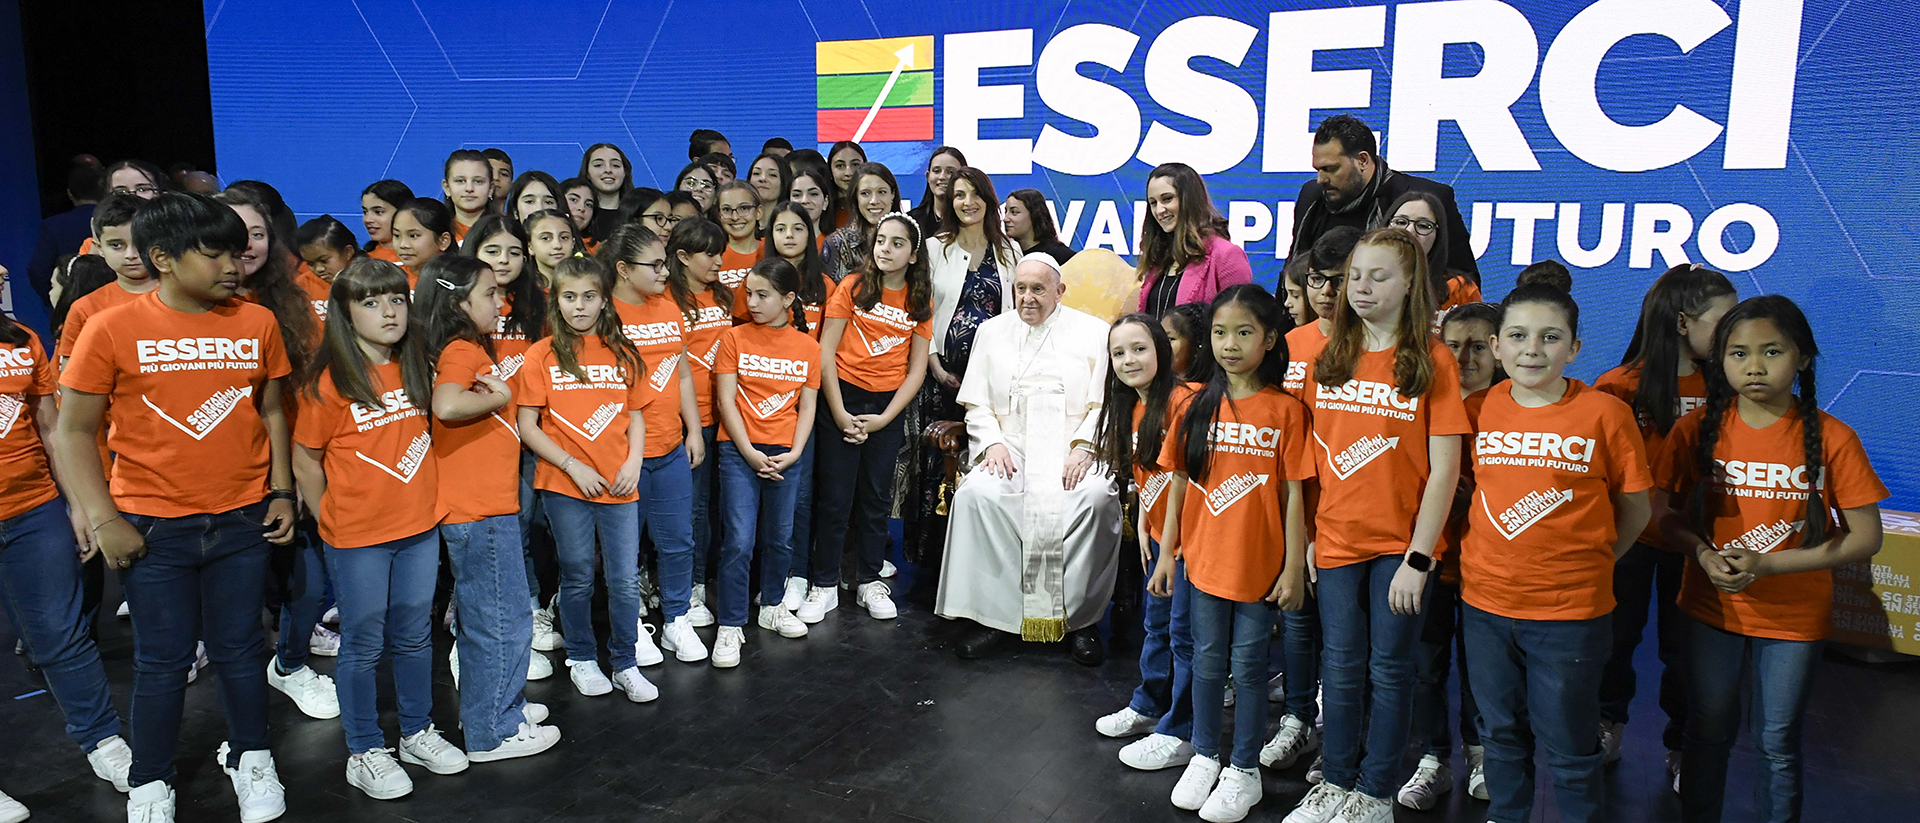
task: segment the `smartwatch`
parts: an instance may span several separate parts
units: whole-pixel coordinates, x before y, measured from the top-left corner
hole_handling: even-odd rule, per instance
[[[1429,572],[1432,567],[1432,558],[1428,555],[1409,550],[1404,557],[1404,564],[1416,571],[1424,573]]]

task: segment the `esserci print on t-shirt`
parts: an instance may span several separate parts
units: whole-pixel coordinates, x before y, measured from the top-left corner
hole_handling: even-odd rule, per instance
[[[520,407],[540,409],[540,429],[569,455],[587,465],[604,478],[615,477],[628,456],[631,427],[637,424],[630,415],[643,412],[657,397],[645,380],[630,380],[613,353],[597,336],[585,336],[578,340],[577,364],[585,380],[561,367],[553,348],[553,338],[542,339],[530,348],[515,391],[515,401]],[[534,488],[585,500],[579,487],[559,466],[543,459],[536,464]],[[637,492],[615,497],[610,491],[590,500],[603,503],[621,503],[637,501]]]
[[[715,420],[712,409],[713,365],[718,353],[720,334],[733,326],[731,309],[718,304],[717,289],[710,288],[695,296],[696,307],[689,318],[688,313],[679,312],[683,326],[682,332],[694,382],[698,408],[703,426],[712,426]]]
[[[656,397],[643,411],[647,432],[644,456],[649,458],[663,456],[671,452],[684,441],[681,407],[682,386],[679,377],[686,355],[684,317],[670,297],[663,294],[648,298],[644,304],[636,305],[612,297],[612,303],[621,322],[623,334],[633,343],[645,368],[645,382]]]
[[[302,447],[323,453],[322,466],[327,482],[317,515],[321,534],[329,547],[341,548],[372,546],[416,535],[433,528],[443,518],[438,499],[438,466],[432,454],[433,441],[427,409],[417,405],[402,384],[400,364],[392,361],[369,368],[382,405],[374,407],[345,398],[336,388],[330,372],[322,372],[315,386],[319,401],[305,404],[297,422],[293,440]]]
[[[56,371],[37,334],[23,327],[28,339],[21,345],[0,342],[0,520],[11,519],[55,498],[58,493],[52,478],[45,449],[34,416],[36,398],[54,395],[58,388]]]

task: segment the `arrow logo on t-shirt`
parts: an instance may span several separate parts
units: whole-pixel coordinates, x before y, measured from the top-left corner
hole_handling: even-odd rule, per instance
[[[871,356],[877,356],[885,354],[907,341],[909,338],[905,336],[883,335],[876,338],[868,338],[864,330],[858,324],[854,324],[853,328],[862,340]]]
[[[21,415],[26,406],[24,402],[24,393],[0,395],[0,438],[4,438]]]
[[[1210,512],[1216,517],[1260,486],[1264,485],[1268,482],[1270,475],[1248,472],[1230,477],[1223,481],[1213,491],[1207,491],[1196,483],[1191,484],[1203,491],[1205,502]]]
[[[1139,493],[1139,503],[1141,511],[1151,511],[1170,484],[1172,472],[1159,472],[1152,475],[1143,486]]]
[[[1529,493],[1496,517],[1490,511],[1483,488],[1478,493],[1482,507],[1490,522],[1507,540],[1512,541],[1533,525],[1544,519],[1555,510],[1574,498],[1573,489],[1551,489],[1545,492],[1536,490]]]
[[[707,352],[703,355],[695,355],[692,360],[710,371],[717,356],[717,352],[721,341],[717,337]]]
[[[1805,530],[1805,519],[1788,522],[1783,519],[1758,526],[1743,535],[1727,542],[1721,549],[1741,548],[1759,554],[1765,554],[1779,548],[1787,539]]]
[[[430,433],[422,432],[415,437],[397,465],[391,467],[356,450],[355,456],[387,473],[404,484],[409,484],[423,465],[430,451],[431,439]]]
[[[1315,432],[1313,437],[1325,453],[1328,465],[1338,479],[1346,480],[1380,456],[1397,447],[1400,438],[1371,435],[1358,440],[1337,454]]]
[[[504,381],[513,378],[524,362],[524,354],[515,354],[504,358],[494,365],[490,371],[493,376]]]
[[[659,361],[649,377],[649,382],[655,391],[664,391],[664,387],[674,378],[679,363],[682,357],[682,353],[676,353],[668,357],[663,358]]]
[[[159,416],[197,441],[202,440],[216,428],[242,401],[251,397],[253,390],[252,385],[242,387],[229,387],[216,392],[188,417],[188,424],[184,424],[167,414],[143,394],[141,400]]]
[[[577,426],[550,408],[549,413],[559,422],[571,429],[590,442],[594,442],[608,427],[623,408],[623,403],[607,403],[598,408],[583,425]]]
[[[755,414],[761,419],[768,419],[783,409],[797,394],[797,389],[778,394],[772,395],[757,403],[753,403],[744,390],[740,388],[739,393],[742,398],[748,399]]]

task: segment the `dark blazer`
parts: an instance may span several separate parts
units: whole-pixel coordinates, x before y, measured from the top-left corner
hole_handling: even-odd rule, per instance
[[[1399,196],[1409,191],[1421,191],[1434,195],[1444,205],[1449,241],[1449,270],[1469,274],[1477,284],[1480,278],[1467,228],[1456,204],[1452,187],[1432,180],[1394,171],[1382,160],[1376,160],[1375,178],[1361,197],[1358,206],[1343,213],[1334,213],[1324,200],[1322,188],[1316,178],[1303,184],[1296,199],[1294,214],[1293,239],[1289,255],[1308,252],[1321,233],[1338,226],[1352,226],[1365,231],[1385,225],[1390,216],[1383,213]]]

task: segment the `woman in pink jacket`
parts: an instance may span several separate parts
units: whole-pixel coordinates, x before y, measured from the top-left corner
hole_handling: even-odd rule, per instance
[[[1227,238],[1227,222],[1214,208],[1202,177],[1185,163],[1167,163],[1154,168],[1147,181],[1148,210],[1153,219],[1144,226],[1136,269],[1142,280],[1139,310],[1161,319],[1175,306],[1186,303],[1210,303],[1218,293],[1231,286],[1251,282],[1251,267],[1245,252]]]

